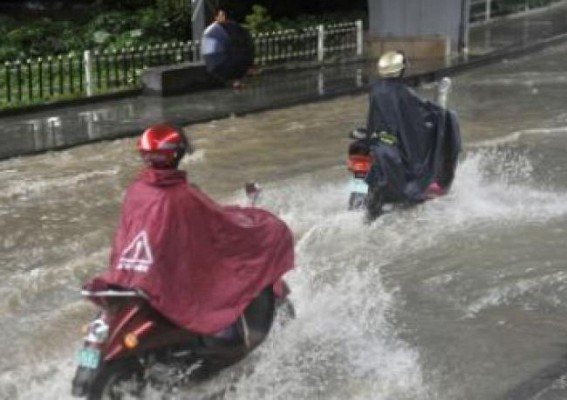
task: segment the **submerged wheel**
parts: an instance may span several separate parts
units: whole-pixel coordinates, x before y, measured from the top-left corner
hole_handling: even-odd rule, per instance
[[[348,205],[348,209],[351,210],[358,210],[363,208],[366,204],[367,199],[367,195],[360,193],[359,193],[354,192],[350,194]]]
[[[368,196],[366,200],[366,217],[367,223],[371,223],[383,214],[384,200],[383,196],[380,191],[376,189],[370,188]]]
[[[137,398],[142,395],[146,386],[144,379],[144,368],[137,359],[129,358],[111,362],[104,366],[102,370],[97,375],[90,388],[87,398],[89,400],[117,400]]]
[[[296,317],[295,309],[292,303],[287,297],[283,299],[278,301],[277,312],[283,324],[284,324],[292,320]]]

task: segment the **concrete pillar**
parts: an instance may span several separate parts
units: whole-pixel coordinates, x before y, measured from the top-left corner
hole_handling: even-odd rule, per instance
[[[369,8],[369,21],[370,25],[369,34],[369,53],[375,57],[387,50],[397,49],[405,51],[410,58],[435,58],[444,57],[466,45],[468,33],[468,20],[470,0],[368,0]]]
[[[83,54],[83,61],[84,69],[85,83],[86,95],[90,97],[93,95],[94,89],[94,81],[92,78],[92,72],[93,68],[91,50],[85,50]]]
[[[192,16],[191,20],[192,28],[192,40],[200,40],[205,29],[208,24],[211,23],[214,11],[217,6],[218,6],[217,1],[211,0],[191,0],[192,10]]]
[[[318,35],[317,36],[317,59],[320,63],[324,61],[325,54],[325,33],[324,26],[322,25],[318,25],[317,28]]]
[[[191,20],[192,28],[192,40],[200,40],[206,26],[205,7],[205,0],[191,0],[192,8],[192,16]]]

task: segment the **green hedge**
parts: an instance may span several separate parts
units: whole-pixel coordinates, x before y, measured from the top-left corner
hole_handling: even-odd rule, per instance
[[[351,22],[357,20],[367,21],[367,14],[360,11],[356,11],[345,13],[330,13],[319,15],[301,15],[293,19],[284,18],[279,20],[273,20],[267,9],[259,5],[254,5],[250,14],[246,16],[243,25],[248,28],[251,32],[256,33],[266,32],[290,29],[300,30],[308,27],[312,27],[320,24],[325,25],[344,22]]]
[[[84,23],[65,21],[58,21],[48,18],[44,18],[26,23],[4,16],[0,16],[0,34],[3,39],[0,43],[0,61],[33,58],[56,54],[65,54],[73,51],[80,52],[86,49],[102,48],[111,50],[174,41],[185,41],[190,39],[190,25],[187,14],[176,12],[170,8],[145,7],[134,11],[122,10],[113,10],[100,13]],[[316,25],[366,19],[366,15],[362,12],[340,13],[333,13],[322,15],[303,15],[293,19],[282,19],[275,22],[264,7],[254,6],[252,13],[245,18],[244,24],[253,32],[262,32],[286,29],[300,29]]]
[[[31,58],[42,56],[96,48],[115,49],[126,47],[139,46],[176,40],[188,40],[190,36],[190,26],[187,15],[163,9],[153,7],[140,9],[135,11],[110,11],[102,12],[83,24],[67,21],[57,21],[46,17],[27,22],[16,20],[7,16],[0,16],[0,34],[3,39],[0,43],[0,61]]]

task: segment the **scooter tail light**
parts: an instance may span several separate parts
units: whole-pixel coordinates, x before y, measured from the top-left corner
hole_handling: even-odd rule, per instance
[[[367,174],[370,169],[371,165],[371,161],[370,157],[358,155],[353,155],[348,158],[347,163],[347,169],[353,173],[362,173]]]

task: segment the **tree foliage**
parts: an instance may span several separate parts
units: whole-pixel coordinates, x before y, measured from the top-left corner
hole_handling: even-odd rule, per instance
[[[185,5],[189,4],[189,0],[122,0],[113,3],[112,8],[102,3],[95,9],[91,9],[91,18],[84,17],[74,20],[70,18],[60,20],[49,16],[51,10],[45,10],[45,15],[38,17],[22,17],[18,19],[0,15],[0,33],[3,39],[0,43],[0,61],[41,56],[97,48],[117,48],[137,46],[176,40],[188,40],[190,36],[190,9],[180,9]]]
[[[15,18],[0,15],[0,33],[2,37],[0,44],[0,61],[32,57],[97,48],[118,48],[144,45],[167,41],[189,40],[191,36],[190,18],[191,12],[190,8],[191,0],[60,0],[56,2],[38,0],[47,7],[41,12],[34,11],[33,16],[20,14]],[[253,32],[302,27],[319,23],[332,22],[347,18],[353,19],[353,15],[337,14],[349,10],[365,10],[366,0],[268,0],[206,0],[215,5],[224,7],[234,19],[241,21]],[[359,12],[358,17],[365,11]]]
[[[220,5],[227,9],[233,16],[237,20],[244,21],[246,16],[255,13],[253,9],[254,5],[260,6],[266,9],[269,13],[273,20],[278,21],[282,19],[293,19],[299,16],[306,15],[315,15],[332,14],[346,12],[363,11],[367,10],[367,2],[370,0],[288,0],[284,1],[280,0],[238,0],[224,1],[220,0]]]

